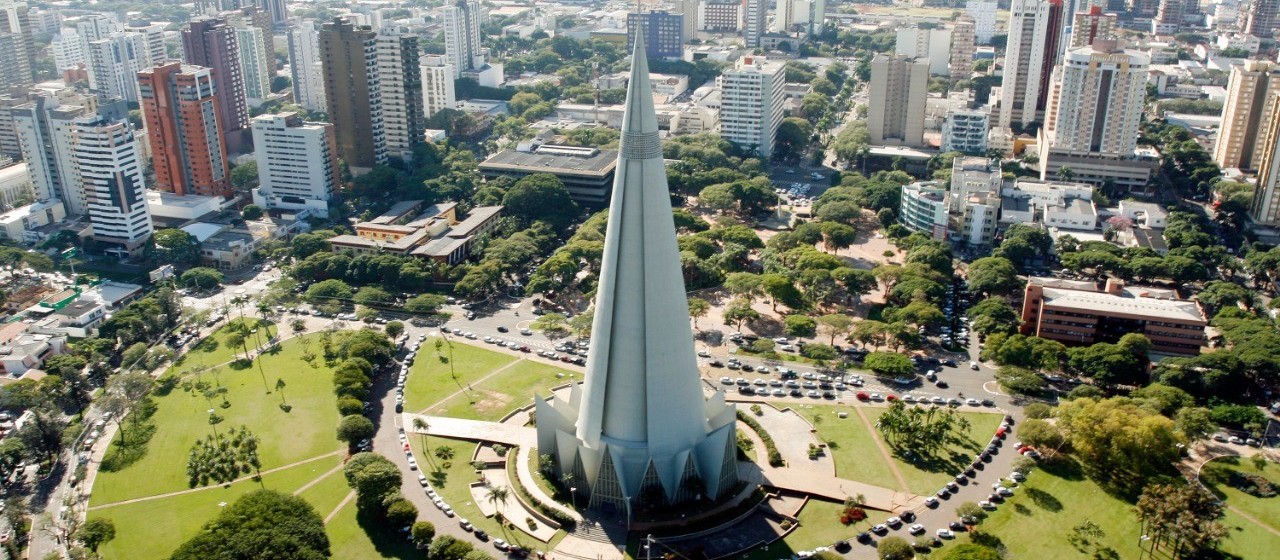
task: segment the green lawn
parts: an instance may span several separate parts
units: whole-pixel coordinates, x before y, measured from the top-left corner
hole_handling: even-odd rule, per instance
[[[365,560],[378,558],[415,559],[425,558],[425,552],[417,550],[404,538],[394,538],[390,535],[383,536],[380,530],[367,531],[359,519],[357,506],[353,500],[341,509],[326,527],[331,546],[332,558],[336,560]],[[377,542],[370,537],[370,533],[379,535]],[[396,533],[398,537],[404,534]]]
[[[176,361],[173,371],[191,371],[204,367],[210,367],[231,361],[237,356],[243,356],[244,346],[233,348],[226,344],[225,339],[229,332],[224,325],[194,347]],[[266,330],[261,332],[261,340],[264,345],[270,334],[274,335],[277,331],[277,326],[270,322],[246,316],[246,320],[255,325],[266,325]],[[251,335],[247,340],[250,350],[258,346],[258,335]],[[232,317],[239,317],[234,313]]]
[[[456,381],[451,375],[451,366],[448,362],[450,348],[447,344],[439,352],[447,359],[443,363],[433,344],[440,338],[428,338],[424,343],[406,381],[405,393],[406,411],[423,411],[428,407],[433,407],[441,401],[495,370],[515,361],[517,357],[453,341],[452,346],[452,370],[457,376]],[[439,414],[443,409],[432,408],[424,413]]]
[[[1275,529],[1280,530],[1280,497],[1260,498],[1247,494],[1231,486],[1227,482],[1229,473],[1233,471],[1264,476],[1274,485],[1280,485],[1280,464],[1268,462],[1262,471],[1256,470],[1250,461],[1229,457],[1215,460],[1205,465],[1201,472],[1201,479],[1207,485],[1221,498],[1226,500],[1227,504],[1238,509]]]
[[[938,459],[917,463],[909,462],[894,454],[893,459],[912,493],[930,495],[944,485],[973,460],[974,456],[982,450],[993,435],[1003,419],[1003,414],[967,412],[963,412],[959,415],[970,422],[970,430],[966,433],[956,433],[953,439],[937,453]],[[862,409],[873,426],[888,409],[875,407]]]
[[[338,470],[330,474],[297,495],[301,497],[313,505],[322,518],[327,516],[345,499],[352,490],[348,484],[342,471]]]
[[[522,359],[502,373],[479,384],[474,384],[471,391],[455,396],[443,403],[443,416],[491,421],[499,420],[513,409],[530,404],[535,395],[544,397],[551,393],[549,388],[569,382],[570,372],[566,369],[545,363]]]
[[[292,492],[339,464],[339,458],[335,457],[309,462],[263,476],[262,484],[248,480],[238,482],[226,487],[216,487],[180,495],[93,510],[89,512],[89,518],[107,518],[113,521],[117,530],[115,539],[103,546],[100,551],[104,559],[157,560],[168,558],[179,545],[199,531],[202,525],[217,515],[221,503],[231,503],[246,492],[262,487],[287,493]],[[313,502],[322,517],[328,513],[317,502]],[[312,500],[308,493],[304,493],[302,497]]]
[[[421,446],[422,438],[414,437],[410,440],[416,458],[420,467],[437,493],[455,510],[458,518],[465,518],[478,528],[484,530],[495,537],[504,539],[510,542],[529,544],[541,542],[518,530],[507,530],[505,536],[501,527],[491,518],[484,517],[471,497],[469,485],[478,480],[470,464],[471,457],[476,447],[476,443],[437,437],[429,438],[427,442],[433,452],[441,446],[449,447],[455,455],[449,462],[449,467],[445,468],[445,462],[434,456],[428,457]],[[513,488],[509,500],[516,500]],[[515,457],[514,449],[507,457]]]
[[[212,433],[208,412],[210,408],[225,419],[218,427],[221,431],[244,424],[261,439],[260,457],[265,470],[335,451],[341,447],[334,433],[338,418],[331,382],[331,370],[318,361],[315,369],[301,360],[301,346],[296,338],[285,342],[279,352],[263,356],[247,369],[238,370],[228,367],[215,368],[200,375],[205,382],[227,388],[226,399],[232,406],[220,408],[221,397],[215,398],[213,405],[196,391],[187,391],[180,385],[167,395],[156,398],[157,410],[152,420],[158,429],[149,444],[147,455],[119,472],[99,472],[90,502],[95,505],[187,489],[186,460],[189,450],[196,440]],[[287,382],[282,396],[292,408],[287,414],[280,407],[282,394],[274,390],[277,378]]]

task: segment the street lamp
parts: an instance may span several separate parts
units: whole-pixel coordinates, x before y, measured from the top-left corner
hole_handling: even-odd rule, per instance
[[[578,507],[576,501],[576,486],[574,486],[570,488],[574,507],[576,510]]]
[[[631,529],[632,523],[632,510],[631,497],[624,495],[625,504],[626,508],[627,522],[627,527],[628,533]]]

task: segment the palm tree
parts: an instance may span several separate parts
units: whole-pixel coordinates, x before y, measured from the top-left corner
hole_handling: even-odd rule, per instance
[[[285,398],[284,390],[286,386],[285,382],[282,378],[278,378],[275,385],[276,389],[280,393],[282,400],[282,405],[287,405]]]
[[[502,512],[502,508],[497,507],[500,502],[504,508],[509,496],[509,491],[507,487],[501,486],[491,486],[487,488],[486,497],[494,507],[496,511],[495,515],[495,519],[503,529],[504,535],[506,534],[506,524]]]
[[[424,450],[428,449],[427,440],[427,432],[429,426],[425,419],[420,416],[415,416],[412,422],[412,427],[420,434],[422,449]],[[430,454],[427,454],[429,460],[431,460],[434,467],[434,460],[432,459]]]

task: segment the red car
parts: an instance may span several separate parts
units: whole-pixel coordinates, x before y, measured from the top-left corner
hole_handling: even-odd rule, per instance
[[[890,394],[891,395],[887,395],[886,400],[890,402],[893,402],[899,400],[899,399],[896,395]]]
[[[856,394],[856,398],[863,401],[869,400],[869,396],[868,393],[864,392],[859,392]]]
[[[1006,428],[1002,427],[997,430],[996,435],[998,437],[1002,439],[1006,437],[1007,433]]]
[[[522,345],[517,349],[520,351],[524,353],[528,353],[532,351],[531,350],[528,346]]]

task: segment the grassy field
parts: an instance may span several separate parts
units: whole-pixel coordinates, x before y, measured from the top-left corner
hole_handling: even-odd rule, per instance
[[[1260,498],[1245,493],[1227,484],[1229,474],[1233,471],[1264,476],[1274,484],[1280,484],[1280,464],[1268,462],[1262,471],[1256,470],[1250,461],[1233,458],[1220,458],[1205,465],[1201,472],[1201,479],[1220,498],[1225,500],[1229,505],[1238,509],[1276,530],[1280,530],[1280,497]]]
[[[816,423],[820,438],[827,442],[836,464],[836,472],[838,476],[889,488],[898,488],[898,483],[875,442],[881,437],[866,427],[849,407],[825,406],[805,406],[796,410],[813,422],[815,415],[821,415],[823,421]],[[931,494],[953,477],[958,467],[968,463],[995,431],[1003,417],[999,414],[968,412],[959,413],[971,423],[968,434],[959,434],[939,455],[948,459],[930,463],[912,464],[895,455],[891,458],[908,484],[907,490],[919,494]],[[862,407],[862,411],[873,425],[887,409],[878,407]],[[848,418],[837,418],[837,412],[848,412]]]
[[[318,361],[314,368],[301,360],[302,349],[297,339],[291,339],[276,353],[263,356],[247,369],[236,370],[229,366],[215,368],[198,376],[208,384],[227,388],[225,399],[231,406],[221,408],[222,397],[215,397],[212,402],[193,389],[189,391],[180,386],[165,396],[156,398],[157,408],[153,421],[158,428],[150,442],[147,455],[119,472],[99,472],[90,502],[95,506],[118,501],[187,489],[186,461],[189,450],[196,440],[212,433],[208,412],[211,408],[225,420],[217,426],[219,430],[245,425],[261,439],[260,458],[265,470],[335,451],[340,448],[333,429],[338,420],[331,380],[331,370]],[[282,393],[275,391],[276,379],[283,379],[287,385]],[[289,413],[280,408],[282,397],[292,408]]]
[[[550,387],[568,382],[570,372],[566,369],[545,363],[521,359],[500,374],[481,383],[474,384],[471,391],[455,396],[438,406],[432,406],[433,410],[443,408],[441,415],[460,418],[493,421],[499,420],[513,409],[530,404],[535,395],[545,396],[550,394]]]
[[[438,338],[429,338],[423,345],[406,381],[405,392],[406,411],[419,411],[423,413],[437,415],[442,413],[444,409],[437,406],[445,399],[491,372],[515,361],[516,357],[457,342],[452,343],[452,370],[457,376],[456,381],[451,375],[450,363],[441,361],[434,344]],[[440,351],[447,360],[451,349],[446,345]]]
[[[344,506],[325,528],[330,540],[332,556],[334,560],[366,560],[380,558],[392,558],[405,560],[425,558],[425,552],[417,550],[407,540],[400,538],[381,537],[376,541],[370,538],[370,534],[383,535],[381,530],[367,530],[358,514],[358,509],[354,501]]]
[[[297,494],[315,507],[318,513],[322,518],[327,516],[352,492],[342,471],[338,470],[317,481],[313,480],[314,484]]]
[[[113,521],[117,530],[116,538],[102,547],[100,552],[103,559],[160,560],[169,557],[176,548],[199,531],[203,524],[217,515],[222,503],[231,503],[245,493],[261,487],[287,493],[291,493],[339,464],[340,458],[332,457],[313,461],[263,475],[262,484],[248,480],[238,482],[226,487],[215,487],[174,496],[91,510],[88,518],[106,518]],[[316,506],[321,516],[326,515],[337,503],[326,505],[322,495],[305,492],[302,496]]]
[[[239,356],[243,356],[243,347],[231,347],[224,341],[229,332],[224,325],[202,341],[176,361],[173,371],[183,372],[196,370],[202,367],[210,367],[228,362]],[[262,343],[265,344],[267,339],[276,334],[279,329],[273,323],[250,317],[245,319],[255,326],[265,325],[267,329],[260,333]],[[251,350],[258,346],[258,335],[250,335],[246,342]]]

